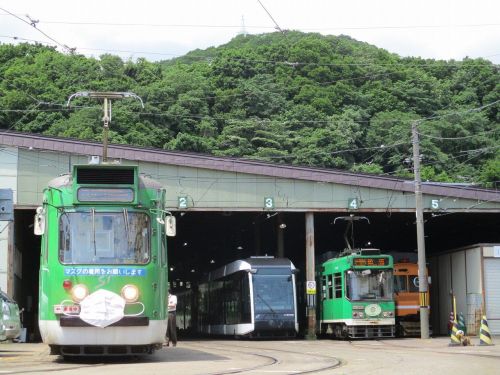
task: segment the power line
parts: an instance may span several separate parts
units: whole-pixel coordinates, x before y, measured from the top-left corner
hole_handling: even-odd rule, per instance
[[[498,129],[493,129],[489,130],[467,136],[457,137],[444,137],[434,136],[427,134],[426,134],[419,132],[417,133],[421,136],[428,138],[440,140],[460,140],[473,138],[478,136],[482,136],[490,133],[500,131],[500,128],[496,128]]]
[[[66,45],[59,42],[38,28],[37,25],[39,22],[39,20],[34,20],[27,15],[25,16],[31,21],[29,22],[23,19],[3,8],[0,8],[0,10],[1,10],[16,18],[32,27],[49,39],[66,50],[71,53],[75,53],[75,48],[71,48]]]
[[[313,30],[317,31],[338,30],[367,30],[390,29],[425,29],[458,28],[472,28],[495,27],[500,26],[500,23],[478,23],[474,24],[440,24],[402,25],[385,25],[363,26],[349,26],[327,27],[313,27],[299,26],[293,27],[294,30]],[[45,24],[79,25],[86,26],[106,26],[129,27],[161,27],[184,28],[220,28],[241,29],[241,25],[233,24],[177,24],[155,23],[112,22],[106,21],[102,22],[92,21],[69,21],[49,20],[40,20],[39,22]],[[263,25],[245,25],[246,28],[257,29],[277,29],[278,26],[276,22],[259,0],[258,1],[276,25],[274,27]]]
[[[257,0],[258,2],[268,15],[271,19],[275,25],[275,28],[282,33],[284,33],[284,32],[275,20],[271,14],[266,8],[260,0]]]
[[[156,116],[176,118],[195,119],[207,119],[207,118],[219,121],[226,121],[236,123],[244,123],[268,121],[272,123],[287,124],[335,124],[342,125],[356,123],[365,123],[369,124],[372,120],[348,120],[342,121],[330,119],[326,120],[282,120],[266,118],[249,118],[245,119],[235,118],[227,118],[223,113],[219,115],[199,114],[180,115],[172,114],[160,111],[156,112],[144,112],[146,111],[137,112],[129,111],[122,108],[121,112],[142,116]],[[62,108],[44,109],[0,109],[0,112],[11,113],[44,112],[54,112],[59,111],[66,112],[71,111],[75,108],[88,109],[95,109],[95,106],[72,106],[72,108],[64,108],[66,104],[62,104],[50,102],[38,101],[39,105],[46,105],[59,106]],[[388,122],[401,123],[402,121],[410,123],[412,120],[388,119],[383,122]],[[477,111],[477,109],[460,112],[454,112],[446,115],[451,115],[459,113],[467,113],[473,111]],[[470,138],[482,135],[481,133],[463,138]],[[419,121],[423,121],[426,119],[416,120]],[[144,104],[153,104],[147,102]],[[376,147],[366,149],[375,149]],[[155,103],[163,103],[161,102],[152,102]],[[495,130],[485,132],[491,132]]]
[[[493,102],[475,108],[469,109],[462,111],[456,111],[448,113],[436,115],[433,115],[422,119],[416,120],[419,124],[425,121],[446,117],[454,115],[459,115],[474,112],[478,112],[484,109],[494,105],[498,103],[500,103],[500,99]]]

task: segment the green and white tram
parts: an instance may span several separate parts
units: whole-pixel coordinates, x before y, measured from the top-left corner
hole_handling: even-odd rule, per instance
[[[395,305],[393,295],[393,258],[389,255],[381,255],[379,250],[373,249],[362,249],[327,261],[322,264],[320,272],[321,298],[319,305],[319,326],[321,335],[330,335],[337,338],[370,338],[395,337]]]
[[[167,325],[166,301],[168,281],[168,271],[166,247],[166,235],[175,235],[175,222],[173,216],[167,216],[164,210],[165,191],[159,183],[140,174],[136,166],[101,164],[97,165],[75,165],[71,174],[53,179],[44,191],[43,206],[38,208],[35,220],[35,233],[42,235],[39,300],[39,327],[43,341],[51,347],[51,353],[65,356],[84,355],[133,355],[151,353],[162,345]]]

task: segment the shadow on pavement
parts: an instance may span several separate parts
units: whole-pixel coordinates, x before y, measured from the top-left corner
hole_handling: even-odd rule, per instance
[[[0,349],[0,358],[16,357],[20,356],[24,356],[29,355],[33,353],[33,351],[27,350]]]
[[[157,350],[153,355],[133,356],[88,357],[73,357],[69,356],[63,357],[59,356],[55,362],[60,363],[69,363],[95,365],[100,364],[140,363],[165,362],[182,362],[205,361],[220,361],[230,359],[227,357],[216,355],[199,350],[183,348],[176,346],[178,347],[170,347]]]

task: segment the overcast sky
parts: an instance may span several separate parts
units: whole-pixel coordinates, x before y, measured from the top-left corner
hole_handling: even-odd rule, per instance
[[[121,0],[88,0],[84,1],[52,0],[0,0],[0,8],[14,14],[17,18],[0,9],[0,43],[16,43],[23,38],[53,45],[59,44],[75,47],[77,52],[96,57],[106,52],[118,55],[124,59],[145,57],[149,60],[163,60],[184,54],[195,49],[201,49],[226,43],[243,30],[243,23],[248,34],[257,34],[275,31],[275,24],[258,0],[145,0],[141,1]],[[402,56],[418,56],[425,58],[461,60],[465,57],[483,57],[500,64],[500,0],[350,0],[346,1],[330,0],[260,0],[280,28],[333,35],[345,34]],[[29,22],[27,15],[33,20],[38,20],[37,26],[46,36],[22,20]]]

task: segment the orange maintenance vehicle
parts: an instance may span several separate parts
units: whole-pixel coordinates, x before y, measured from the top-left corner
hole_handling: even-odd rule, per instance
[[[420,335],[419,296],[418,264],[402,261],[394,264],[394,294],[396,306],[396,336],[416,336]]]

